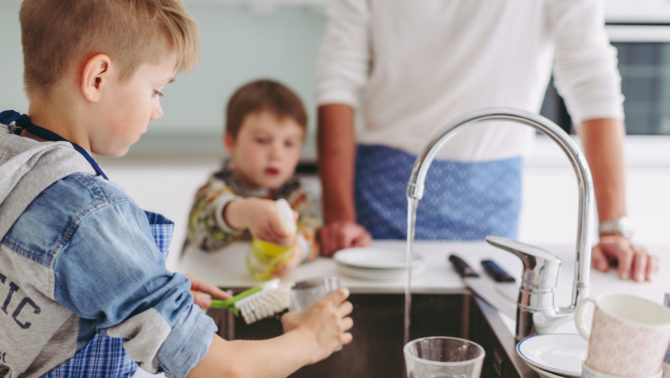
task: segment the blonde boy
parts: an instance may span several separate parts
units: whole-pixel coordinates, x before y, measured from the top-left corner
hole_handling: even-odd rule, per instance
[[[198,191],[190,214],[186,244],[195,246],[204,251],[211,251],[222,247],[234,241],[247,240],[252,236],[280,245],[295,245],[292,259],[277,269],[276,276],[288,275],[298,262],[315,258],[318,254],[318,246],[314,238],[315,230],[320,224],[320,220],[314,213],[306,192],[302,190],[299,181],[294,175],[305,136],[307,120],[306,112],[300,98],[292,91],[278,81],[263,79],[250,82],[237,89],[231,97],[226,108],[226,124],[223,143],[230,155],[218,172],[214,173]],[[295,235],[282,227],[274,201],[280,198],[286,199],[298,216],[298,227]]]
[[[27,116],[11,111],[0,112],[0,273],[0,377],[67,376],[131,376],[138,366],[150,372],[164,372],[169,376],[286,376],[301,366],[326,357],[340,345],[350,342],[351,304],[346,302],[347,290],[338,291],[303,314],[286,314],[282,319],[286,334],[266,341],[225,341],[215,335],[215,324],[193,302],[189,289],[202,290],[219,297],[222,293],[209,285],[168,271],[163,263],[173,224],[160,215],[141,211],[119,186],[109,181],[89,153],[121,157],[146,129],[149,121],[160,118],[163,112],[159,101],[163,87],[172,81],[176,72],[192,68],[199,50],[196,24],[180,2],[175,0],[23,0],[20,13],[26,88],[30,102]]]

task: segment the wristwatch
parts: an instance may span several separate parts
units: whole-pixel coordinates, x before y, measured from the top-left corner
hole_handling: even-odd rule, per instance
[[[626,216],[623,216],[618,218],[600,223],[599,228],[599,235],[616,234],[629,238],[633,236],[634,230],[634,226],[632,220]]]

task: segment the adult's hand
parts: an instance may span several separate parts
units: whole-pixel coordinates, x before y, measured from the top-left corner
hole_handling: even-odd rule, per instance
[[[351,247],[366,246],[370,244],[372,237],[365,228],[354,222],[344,221],[336,221],[325,224],[316,234],[320,244],[321,254],[328,257],[333,255],[338,250]]]
[[[595,269],[603,272],[607,272],[611,266],[617,266],[620,279],[632,279],[639,282],[651,280],[653,275],[658,272],[659,266],[659,257],[649,253],[644,247],[633,243],[628,239],[619,235],[602,235],[599,242],[592,250],[592,264]]]

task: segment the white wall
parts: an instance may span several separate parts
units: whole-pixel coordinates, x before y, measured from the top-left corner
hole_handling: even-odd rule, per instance
[[[577,227],[578,193],[576,179],[567,159],[560,150],[545,138],[538,138],[534,151],[525,161],[523,207],[519,239],[523,241],[545,243],[575,241]],[[627,174],[626,183],[628,212],[636,224],[634,239],[648,245],[670,245],[670,217],[670,144],[670,137],[627,136],[625,147]]]
[[[309,116],[309,129],[305,155],[314,156],[314,76],[316,55],[325,29],[326,17],[323,7],[299,5],[279,5],[266,10],[252,5],[256,3],[273,4],[267,1],[251,2],[247,5],[228,4],[224,1],[200,1],[185,1],[188,9],[199,24],[201,35],[201,54],[197,67],[191,72],[177,75],[175,82],[166,87],[161,102],[165,110],[163,118],[152,123],[149,131],[132,151],[132,155],[150,155],[167,145],[183,154],[217,153],[219,147],[217,141],[223,127],[223,113],[226,102],[235,89],[249,80],[268,77],[280,80],[296,91],[305,103]],[[23,90],[23,65],[18,16],[20,0],[0,0],[0,106],[0,110],[13,109],[22,112],[27,112],[27,100]]]

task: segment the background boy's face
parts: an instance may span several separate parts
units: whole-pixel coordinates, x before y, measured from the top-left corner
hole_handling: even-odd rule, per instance
[[[224,142],[231,156],[234,173],[238,178],[246,182],[263,188],[276,189],[284,183],[294,174],[300,155],[304,134],[303,128],[290,117],[279,118],[274,113],[267,111],[260,111],[246,115],[235,140],[229,134],[225,133]]]
[[[112,82],[101,104],[101,111],[105,115],[100,118],[104,125],[96,135],[92,136],[91,145],[92,150],[98,154],[110,156],[121,156],[125,154],[131,145],[139,141],[141,134],[147,131],[148,123],[161,117],[163,113],[160,103],[163,87],[173,80],[175,74],[176,54],[172,52],[157,64],[142,64],[128,81],[120,82],[117,77],[111,77]]]

